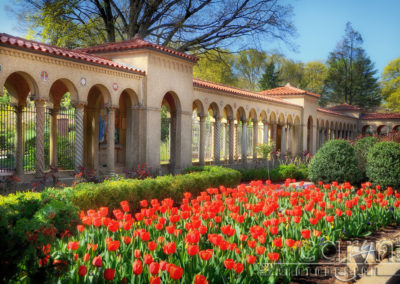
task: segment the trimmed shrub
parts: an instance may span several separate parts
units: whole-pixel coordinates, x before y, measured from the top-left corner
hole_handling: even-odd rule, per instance
[[[367,157],[370,149],[373,145],[377,143],[377,139],[376,138],[372,136],[367,136],[369,137],[364,137],[356,141],[354,145],[355,154],[358,161],[359,168],[361,172],[363,175],[363,179],[367,178],[366,177],[366,169]]]
[[[124,179],[116,181],[107,181],[98,184],[88,183],[79,183],[76,187],[63,189],[69,196],[73,203],[83,210],[97,208],[104,206],[112,208],[119,208],[121,201],[126,200],[129,202],[133,212],[139,208],[139,201],[144,200],[171,198],[176,201],[181,200],[182,196],[184,192],[190,192],[194,195],[198,195],[202,191],[211,187],[218,187],[222,185],[229,187],[233,187],[240,183],[241,177],[240,172],[229,168],[205,166],[201,171],[196,171],[188,174],[172,176],[173,175],[162,176],[142,180]]]
[[[374,145],[370,150],[367,157],[366,173],[371,182],[377,185],[384,187],[393,186],[391,187],[400,188],[400,144],[393,142],[379,142]]]
[[[358,163],[355,154],[354,148],[346,140],[330,140],[323,145],[315,155],[310,164],[309,169],[309,179],[314,182],[322,181],[325,183],[329,183],[333,181],[342,182],[350,182],[353,184],[359,183],[361,179],[361,173],[358,167]]]
[[[293,164],[288,165],[281,165],[271,170],[270,171],[269,177],[268,176],[268,172],[266,168],[252,169],[240,169],[242,176],[242,181],[247,182],[253,180],[265,180],[269,179],[273,182],[277,182],[286,180],[288,178],[300,180],[304,180],[308,179],[308,170],[306,166],[301,164],[300,168]]]
[[[41,193],[21,192],[0,197],[0,282],[6,282],[14,277],[19,278],[24,275],[39,282],[44,282],[44,270],[39,264],[40,259],[43,265],[46,261],[46,245],[49,244],[68,230],[73,231],[76,227],[77,222],[79,221],[78,210],[68,199],[65,194],[49,189]]]

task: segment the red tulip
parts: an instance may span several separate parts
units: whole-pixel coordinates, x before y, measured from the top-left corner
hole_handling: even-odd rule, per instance
[[[168,255],[174,253],[176,250],[176,244],[174,242],[170,242],[165,245],[164,245],[163,249],[164,253]]]
[[[153,258],[152,255],[148,254],[147,254],[145,255],[144,256],[144,263],[148,265],[152,263],[153,262]]]
[[[286,239],[285,244],[286,242],[286,246],[291,247],[293,247],[295,243],[296,242],[292,239]]]
[[[279,258],[279,253],[275,253],[276,252],[272,253],[268,253],[268,258],[272,261],[277,261]]]
[[[154,275],[158,274],[160,268],[160,264],[156,262],[152,262],[149,267],[149,270],[152,275]]]
[[[282,246],[282,238],[276,238],[278,239],[274,239],[273,242],[274,245],[279,248]]]
[[[235,264],[233,260],[234,259],[226,259],[224,262],[224,267],[225,265],[226,269],[232,269],[234,268],[234,264]]]
[[[251,264],[255,263],[257,259],[257,257],[255,256],[249,255],[248,254],[246,258],[248,263]]]
[[[134,254],[135,258],[140,258],[141,256],[141,251],[137,249],[134,251]]]
[[[106,241],[107,246],[107,250],[110,251],[115,251],[119,248],[120,244],[120,242],[119,241],[115,241],[109,238]]]
[[[70,241],[72,242],[68,242],[67,247],[69,250],[77,250],[79,247],[79,242],[77,241],[73,242],[75,241]]]
[[[101,256],[97,256],[93,258],[92,264],[97,267],[101,267],[102,265],[102,260]]]
[[[110,268],[106,268],[108,269],[105,269],[104,274],[104,278],[109,281],[113,280],[113,279],[115,275],[115,269]]]
[[[244,265],[241,263],[235,263],[234,270],[235,268],[236,273],[240,274],[244,269]]]
[[[262,246],[260,247],[256,247],[256,253],[260,255],[264,254],[264,253],[266,249],[266,248]]]
[[[305,229],[301,231],[301,235],[302,235],[304,239],[306,239],[310,238],[310,234],[311,234],[310,230],[306,229]]]
[[[195,276],[194,280],[194,284],[208,284],[208,282],[205,276],[199,274]]]
[[[120,202],[121,208],[122,208],[124,212],[129,212],[130,210],[128,201],[122,201]]]
[[[148,203],[147,200],[143,200],[141,201],[140,202],[140,206],[145,208],[148,207]]]
[[[134,274],[136,275],[140,275],[142,273],[143,269],[142,262],[140,260],[136,259],[133,263],[132,268]]]
[[[154,251],[157,247],[157,243],[153,241],[149,241],[151,242],[148,242],[148,247],[150,251]]]
[[[202,260],[208,260],[212,257],[213,251],[212,249],[206,249],[208,250],[204,250],[200,251],[200,256]]]
[[[85,228],[83,225],[77,225],[77,228],[78,232],[83,232]]]
[[[160,284],[161,282],[161,281],[160,277],[155,277],[151,276],[150,279],[150,284]]]
[[[328,222],[333,222],[334,220],[334,216],[326,216],[327,223]]]
[[[183,269],[180,267],[173,264],[171,264],[168,270],[168,272],[171,278],[175,280],[177,280],[181,278],[183,274]]]
[[[84,277],[87,273],[87,267],[82,265],[79,267],[78,274],[79,276]]]
[[[199,247],[196,245],[188,245],[187,250],[188,254],[191,256],[197,255],[199,252]]]

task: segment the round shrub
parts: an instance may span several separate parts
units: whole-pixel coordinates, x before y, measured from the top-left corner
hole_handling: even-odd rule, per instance
[[[376,138],[372,136],[368,136],[360,139],[354,144],[354,148],[356,157],[358,161],[359,168],[362,173],[364,179],[366,176],[366,170],[367,156],[371,147],[378,142]]]
[[[355,184],[359,182],[361,178],[361,174],[358,165],[354,149],[347,141],[341,140],[332,140],[325,143],[314,156],[309,166],[309,178],[314,182],[322,181],[325,183],[329,183],[333,181],[341,182],[345,182],[347,181]]]
[[[379,184],[383,187],[393,186],[391,187],[399,188],[400,184],[400,144],[393,142],[379,142],[374,145],[370,150],[367,157],[366,173],[369,180],[375,184]]]

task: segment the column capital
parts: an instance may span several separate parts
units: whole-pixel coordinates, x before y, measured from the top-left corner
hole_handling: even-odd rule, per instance
[[[222,119],[222,116],[218,114],[212,117],[217,121],[218,119],[218,121]]]
[[[268,123],[267,119],[263,119],[265,120],[262,120],[262,122],[264,125],[268,125]]]
[[[42,98],[38,97],[40,98],[35,98],[34,100],[36,108],[37,107],[43,107],[47,101],[45,98]]]
[[[104,106],[107,111],[115,111],[115,109],[118,109],[118,106],[109,104],[105,104]]]
[[[85,102],[77,101],[73,101],[71,102],[72,104],[76,109],[83,108],[86,104]]]

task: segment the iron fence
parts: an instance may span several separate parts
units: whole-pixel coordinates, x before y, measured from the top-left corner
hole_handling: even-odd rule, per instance
[[[16,123],[16,114],[14,108],[9,104],[0,104],[0,173],[6,173],[15,171],[16,165],[15,147],[16,135],[16,131],[15,127]]]

